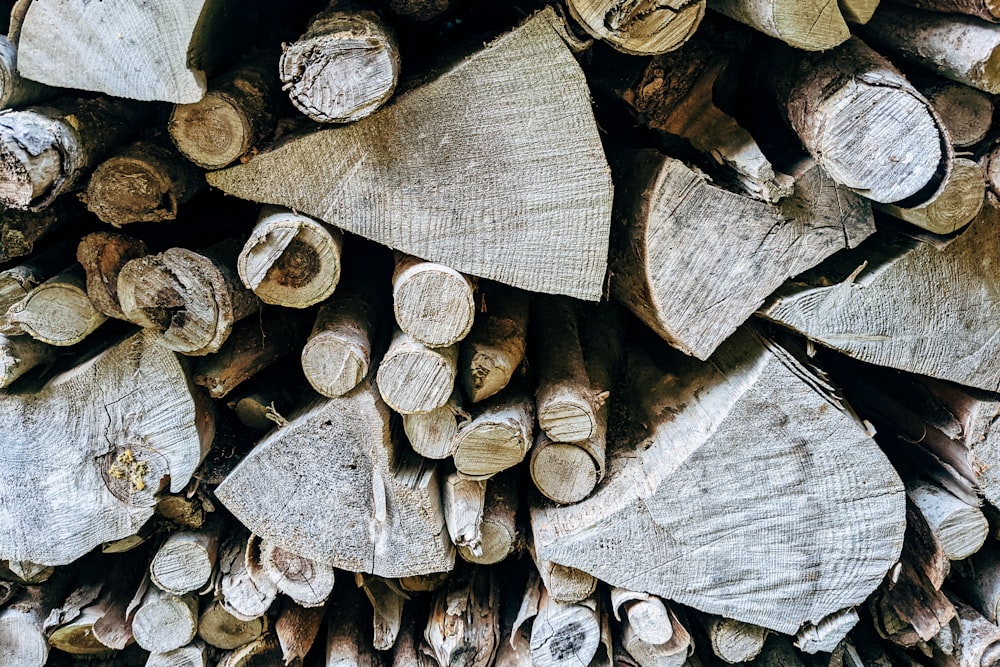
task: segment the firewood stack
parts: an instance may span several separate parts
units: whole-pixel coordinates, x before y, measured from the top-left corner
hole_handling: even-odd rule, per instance
[[[0,60],[0,665],[524,667],[756,665],[760,666],[1000,665],[1000,131],[993,129],[994,96],[1000,92],[1000,4],[986,0],[732,0],[501,2],[454,0],[80,2],[25,0],[14,2]]]

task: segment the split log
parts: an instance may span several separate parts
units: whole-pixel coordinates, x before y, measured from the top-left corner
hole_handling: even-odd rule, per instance
[[[19,111],[6,110],[0,113],[0,155],[4,166],[0,174],[0,204],[10,208],[38,211],[50,205],[57,196],[81,186],[83,177],[99,164],[104,156],[131,133],[133,126],[141,119],[138,110],[124,101],[104,98],[60,101],[57,106],[29,107]]]
[[[529,396],[520,388],[515,386],[481,404],[479,409],[468,422],[461,427],[455,437],[453,458],[456,469],[464,476],[477,479],[485,479],[519,464],[525,457],[532,444],[534,424],[534,406]]]
[[[518,28],[425,85],[413,89],[363,121],[294,138],[240,166],[210,174],[209,183],[237,197],[287,206],[382,244],[468,274],[499,280],[528,290],[560,293],[595,300],[603,293],[612,186],[591,109],[589,88],[571,50],[565,45],[554,9],[545,9]],[[306,165],[314,177],[304,181],[296,165]],[[381,139],[392,135],[391,150]],[[502,78],[504,95],[495,94]]]
[[[254,292],[264,303],[293,308],[305,308],[324,301],[334,292],[340,279],[341,271],[340,259],[343,241],[342,233],[311,218],[280,207],[264,206],[255,227],[238,257],[237,268],[243,284]]]
[[[557,601],[567,603],[576,603],[588,598],[595,593],[597,586],[597,579],[591,575],[580,570],[555,563],[538,557],[536,550],[532,546],[531,555],[542,582],[549,595]],[[531,511],[532,533],[534,532],[535,519],[538,514],[537,506],[533,505]]]
[[[781,632],[796,632],[802,624],[862,602],[876,587],[903,547],[904,488],[883,454],[851,415],[842,413],[829,385],[801,361],[804,351],[767,341],[752,328],[743,328],[720,348],[707,364],[668,350],[661,351],[665,371],[637,349],[630,357],[628,371],[635,396],[632,409],[646,428],[622,439],[609,462],[609,476],[593,496],[575,505],[556,507],[535,504],[532,515],[534,544],[538,557],[583,570],[611,584],[642,590],[709,612]],[[721,568],[742,573],[724,582],[708,574]],[[702,494],[704,475],[726,493]],[[805,562],[817,576],[807,582],[800,576]],[[758,537],[762,529],[783,538],[761,542]],[[797,488],[808,494],[809,501],[795,499]],[[799,509],[790,517],[786,511],[790,503]]]
[[[148,249],[145,243],[138,239],[115,232],[94,232],[83,237],[77,248],[76,257],[86,274],[86,290],[92,304],[98,311],[111,318],[126,319],[118,300],[118,278],[122,268],[128,261],[148,255]]]
[[[307,608],[299,605],[290,599],[285,599],[274,626],[274,632],[280,646],[284,665],[299,665],[311,649],[320,631],[323,618],[326,612],[326,607],[317,607]]]
[[[355,584],[363,590],[374,610],[373,621],[373,647],[378,651],[386,651],[391,650],[397,639],[403,623],[405,602],[410,599],[409,595],[404,591],[392,580],[370,575],[355,573]]]
[[[994,108],[993,99],[984,92],[960,83],[940,79],[936,79],[933,83],[918,86],[921,92],[934,107],[948,131],[955,147],[968,147],[980,143],[986,136],[992,123]]]
[[[60,603],[69,581],[63,576],[59,582],[45,586],[33,586],[25,588],[19,597],[0,612],[0,654],[7,663],[27,667],[41,667],[46,664],[50,648],[46,636],[43,631],[43,624],[47,616]]]
[[[377,667],[382,664],[380,657],[373,649],[370,639],[372,632],[366,621],[370,616],[364,609],[365,603],[355,588],[346,587],[336,605],[332,605],[327,620],[325,662],[321,663],[326,667],[337,667],[349,665],[356,667]]]
[[[977,507],[969,505],[946,490],[929,484],[918,483],[907,485],[907,495],[919,510],[946,554],[951,560],[960,560],[966,558],[979,550],[985,542],[990,527],[982,511]]]
[[[407,438],[415,452],[426,458],[433,459],[444,459],[454,455],[457,444],[456,437],[459,430],[468,423],[470,416],[461,406],[460,396],[456,388],[444,406],[425,413],[406,414],[402,416],[403,425]]]
[[[762,650],[767,636],[767,630],[761,627],[731,619],[712,616],[706,620],[705,628],[710,640],[713,653],[726,663],[733,664],[752,661]]]
[[[957,667],[976,667],[995,664],[1000,654],[1000,628],[987,620],[971,607],[956,598],[951,597],[957,613],[953,625],[956,640],[952,657]]]
[[[441,493],[436,470],[401,444],[393,443],[389,412],[369,378],[351,393],[336,399],[315,400],[289,419],[289,424],[268,434],[236,467],[215,490],[216,497],[247,527],[278,547],[339,568],[386,577],[398,577],[451,570],[455,554],[448,538],[440,501]]]
[[[218,667],[271,667],[278,664],[281,659],[280,647],[273,634],[267,633],[252,642],[225,654],[218,662]]]
[[[0,261],[5,263],[11,260],[32,255],[36,252],[36,245],[65,222],[69,222],[77,217],[77,210],[70,200],[65,199],[38,212],[6,209],[0,223]]]
[[[471,402],[476,403],[492,396],[507,386],[513,375],[524,359],[529,311],[528,294],[520,290],[510,289],[500,284],[492,284],[487,287],[484,303],[484,311],[480,313],[467,337],[462,341],[459,358],[459,378],[467,396]]]
[[[244,532],[237,532],[222,545],[218,560],[219,566],[218,593],[221,597],[223,607],[235,617],[241,620],[248,621],[262,617],[269,609],[277,596],[277,585],[264,571],[259,558],[260,538],[249,538]]]
[[[805,653],[812,654],[821,652],[826,653],[833,653],[860,620],[860,616],[854,608],[848,608],[827,617],[814,624],[810,623],[803,626],[796,635],[795,645]]]
[[[481,525],[485,503],[486,487],[485,481],[469,479],[456,472],[451,472],[444,478],[442,502],[445,520],[451,540],[457,548],[465,547],[466,551],[474,555],[482,554],[482,540]]]
[[[414,340],[405,333],[397,329],[387,350],[377,369],[377,385],[382,398],[391,408],[402,414],[430,412],[445,405],[452,393],[457,372],[457,346],[441,348],[429,348]]]
[[[473,283],[466,276],[444,265],[432,262],[426,262],[397,252],[393,283],[393,308],[396,321],[402,331],[418,342],[429,347],[446,347],[456,344],[467,336],[473,326],[476,310]]]
[[[925,10],[953,14],[963,14],[976,17],[991,22],[1000,22],[1000,4],[993,0],[891,0],[897,4],[906,5]]]
[[[145,667],[209,667],[209,657],[207,648],[200,642],[195,641],[186,646],[163,653],[151,653],[145,664]]]
[[[543,588],[538,604],[538,612],[533,621],[530,641],[532,662],[537,667],[556,667],[564,665],[588,665],[597,653],[601,638],[599,604],[595,596],[579,603],[568,604],[555,601]]]
[[[779,39],[796,48],[811,51],[825,51],[845,42],[851,34],[837,3],[814,0],[803,2],[796,0],[708,0],[709,7],[768,35]]]
[[[161,253],[132,260],[125,264],[119,275],[118,286],[119,301],[125,315],[130,321],[155,331],[160,344],[169,349],[189,355],[201,356],[218,351],[230,334],[234,323],[260,309],[260,302],[254,294],[243,287],[232,268],[242,242],[234,237],[198,252],[182,248],[171,248]]]
[[[980,214],[957,238],[943,248],[904,237],[892,237],[870,244],[863,254],[849,252],[790,283],[774,295],[760,311],[762,316],[799,332],[813,340],[862,361],[952,381],[994,392],[1000,390],[1000,368],[994,361],[1000,359],[1000,340],[996,340],[1000,303],[993,296],[996,277],[987,267],[991,258],[996,257],[1000,247],[996,237],[1000,224],[1000,211],[989,202]],[[962,312],[961,321],[942,314]],[[813,282],[822,273],[823,283]]]
[[[439,665],[465,665],[469,667],[488,667],[493,664],[500,636],[498,613],[499,589],[492,569],[483,567],[471,567],[453,574],[444,588],[438,592],[434,599],[424,634],[425,639]]]
[[[11,35],[0,36],[0,109],[18,108],[40,102],[58,95],[58,91],[48,86],[22,77],[18,67],[16,38]]]
[[[485,484],[486,488],[485,503],[479,528],[481,543],[478,553],[468,545],[456,545],[462,558],[470,562],[482,565],[491,565],[501,562],[514,552],[518,545],[518,535],[516,519],[518,504],[517,481],[513,474],[507,473],[490,478]]]
[[[0,504],[9,515],[0,524],[0,556],[55,566],[71,562],[100,544],[133,535],[153,515],[156,494],[167,484],[174,494],[183,490],[211,444],[215,428],[209,407],[195,397],[177,357],[155,343],[149,335],[139,332],[52,379],[35,393],[0,395],[0,422],[5,424],[6,465],[0,472]]]
[[[393,93],[399,78],[400,58],[394,35],[385,23],[372,11],[351,11],[334,1],[328,8],[312,18],[305,33],[295,41],[284,46],[278,70],[282,84],[296,108],[314,121],[326,123],[345,123],[358,120],[369,115],[385,103]]]
[[[855,247],[875,230],[869,205],[863,198],[835,184],[817,163],[804,162],[791,171],[796,177],[795,193],[779,209],[719,188],[679,161],[650,150],[633,154],[620,172],[619,218],[627,223],[616,238],[612,255],[612,294],[669,343],[687,354],[705,359],[785,280],[804,271],[845,247]]]
[[[219,649],[230,650],[240,647],[260,637],[266,630],[268,626],[266,618],[258,618],[245,621],[237,618],[227,611],[220,601],[213,601],[204,609],[199,617],[197,635],[206,643]]]
[[[867,23],[873,16],[880,3],[880,0],[840,0],[839,4],[842,15],[847,22],[862,25]]]
[[[270,140],[275,130],[279,113],[280,82],[274,72],[273,58],[269,52],[247,58],[229,71],[210,81],[207,92],[200,100],[174,106],[167,126],[171,139],[177,148],[188,160],[205,169],[219,169],[255,152]]]
[[[211,522],[198,531],[178,531],[170,534],[157,551],[150,565],[151,578],[154,584],[164,591],[179,596],[189,592],[199,590],[208,582],[214,568],[218,551],[218,523]]]
[[[198,601],[195,593],[178,596],[165,592],[154,586],[150,586],[140,606],[136,611],[132,621],[132,630],[137,644],[144,649],[153,653],[161,653],[174,650],[185,646],[195,638],[198,620]]]
[[[622,588],[612,587],[610,593],[610,599],[613,613],[618,620],[622,620],[624,614],[632,630],[640,639],[651,644],[662,644],[669,641],[673,636],[673,627],[670,611],[661,599],[646,593],[631,591]]]
[[[947,15],[899,7],[887,3],[862,30],[863,35],[873,43],[908,61],[928,69],[944,77],[963,83],[991,94],[1000,93],[1000,29],[976,18],[954,14]]]
[[[626,615],[621,619],[620,636],[622,647],[635,661],[641,667],[681,667],[688,664],[688,659],[695,648],[690,634],[672,610],[667,609],[669,628],[671,635],[665,642],[657,644],[650,643],[639,635],[638,627],[633,625],[630,615]]]
[[[24,333],[19,326],[7,322],[6,313],[13,306],[24,299],[35,288],[64,269],[72,261],[71,244],[63,243],[33,257],[27,261],[0,272],[0,333],[8,335],[20,335]]]
[[[10,337],[0,334],[0,389],[7,388],[17,379],[34,368],[52,363],[56,359],[55,348],[26,336],[16,336]]]
[[[106,321],[107,317],[96,308],[87,294],[85,273],[79,265],[74,266],[38,285],[26,296],[7,310],[5,318],[8,325],[18,327],[33,338],[48,345],[67,346],[79,343]]]
[[[324,605],[333,589],[334,581],[334,571],[332,566],[288,551],[266,540],[262,540],[260,547],[260,561],[266,575],[270,577],[280,591],[303,607],[316,607]]]
[[[949,234],[969,224],[983,209],[986,190],[986,185],[981,167],[971,159],[963,158],[956,158],[947,181],[934,197],[924,204],[913,208],[902,208],[894,205],[876,204],[877,209],[936,234]]]
[[[613,0],[570,0],[567,5],[572,17],[593,37],[605,41],[618,50],[633,55],[650,55],[664,53],[678,48],[694,34],[704,16],[705,0],[683,0],[667,3],[624,2]]]

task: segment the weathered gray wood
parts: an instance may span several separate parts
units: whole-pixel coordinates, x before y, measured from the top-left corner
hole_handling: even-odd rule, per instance
[[[272,633],[266,633],[254,641],[223,655],[218,663],[218,667],[258,667],[276,665],[282,658],[280,647],[277,640]]]
[[[816,623],[810,623],[803,626],[796,635],[795,645],[804,652],[810,654],[821,653],[832,653],[861,619],[854,608],[848,608],[830,615]]]
[[[16,599],[0,612],[0,661],[6,664],[28,667],[41,667],[46,664],[50,648],[43,630],[43,624],[50,612],[62,602],[62,596],[70,581],[64,577],[56,585],[26,587]]]
[[[145,667],[209,667],[209,651],[203,643],[196,641],[183,647],[163,653],[151,653],[145,664]]]
[[[478,553],[467,545],[458,545],[458,552],[464,560],[482,565],[491,565],[501,562],[514,552],[518,545],[518,533],[516,519],[518,507],[518,498],[517,479],[513,472],[508,472],[493,477],[485,482],[486,489],[485,502],[479,527],[481,543]]]
[[[37,103],[56,96],[59,92],[43,84],[23,78],[18,70],[16,43],[8,36],[0,36],[0,108],[4,109],[15,108]]]
[[[491,284],[486,289],[484,300],[484,312],[480,312],[469,334],[462,342],[459,357],[459,378],[469,400],[475,403],[492,396],[507,386],[513,375],[524,359],[529,312],[528,294],[520,290],[509,289],[500,284]]]
[[[80,342],[106,321],[107,317],[96,308],[87,294],[84,271],[78,264],[73,266],[32,289],[28,295],[7,309],[5,319],[7,324],[18,328],[38,341],[55,346],[69,346]]]
[[[640,667],[679,667],[688,664],[688,659],[693,653],[694,645],[691,635],[678,618],[673,610],[667,609],[669,628],[671,635],[669,639],[659,644],[650,643],[640,636],[637,626],[633,625],[630,615],[624,615],[620,628],[620,640],[623,648]]]
[[[224,608],[237,618],[244,621],[249,621],[262,616],[266,613],[276,598],[278,590],[275,582],[264,572],[259,559],[260,538],[248,538],[247,533],[235,532],[222,547],[219,556],[219,576],[217,587]]]
[[[197,636],[211,646],[225,650],[235,649],[258,638],[267,629],[268,625],[266,618],[258,618],[247,621],[237,618],[227,611],[220,601],[215,601],[210,603],[201,613],[198,623]]]
[[[889,204],[875,204],[877,209],[936,234],[949,234],[969,224],[983,209],[986,190],[986,184],[980,165],[968,158],[956,158],[947,180],[942,188],[926,203],[914,208],[903,208]]]
[[[167,593],[154,586],[150,586],[132,621],[132,630],[137,644],[144,649],[153,653],[162,653],[183,647],[196,637],[198,619],[198,600],[195,592],[179,596]]]
[[[85,236],[81,239],[76,252],[77,261],[83,268],[86,274],[86,290],[91,302],[95,308],[106,316],[119,319],[126,319],[118,300],[118,275],[126,262],[149,254],[145,243],[138,239],[115,232],[95,232]]]
[[[374,650],[370,641],[371,631],[367,621],[370,616],[364,608],[367,604],[356,589],[350,587],[338,594],[337,604],[332,605],[327,621],[326,645],[324,655],[326,660],[320,663],[325,667],[339,667],[349,665],[356,667],[378,667],[381,663],[380,656]]]
[[[570,603],[579,602],[593,595],[597,587],[597,579],[591,575],[580,570],[555,563],[538,557],[536,550],[532,546],[531,555],[542,582],[549,595],[559,602]],[[530,509],[533,533],[536,517],[541,517],[544,521],[544,515],[537,509],[537,505],[533,504]]]
[[[0,503],[5,518],[0,523],[0,557],[52,565],[70,563],[100,544],[132,535],[152,516],[156,495],[168,481],[172,492],[183,490],[213,441],[214,425],[208,407],[196,398],[177,357],[154,342],[148,334],[136,334],[54,378],[33,395],[0,394],[0,421],[6,425],[4,433],[5,466],[0,470]]]
[[[565,665],[589,664],[597,653],[601,638],[599,603],[596,596],[577,603],[563,603],[555,601],[543,588],[538,604],[538,612],[533,621],[530,640],[532,663],[537,667],[555,667]]]
[[[23,333],[19,326],[8,322],[6,318],[6,313],[10,307],[23,300],[34,288],[64,269],[72,260],[71,245],[63,243],[36,255],[29,260],[0,272],[0,333],[8,335],[22,335]]]
[[[971,506],[942,488],[926,483],[912,483],[907,485],[907,495],[920,511],[946,554],[951,560],[961,560],[971,555],[980,549],[986,540],[989,530],[989,525],[982,511],[977,506]]]
[[[646,593],[638,592],[616,587],[611,587],[610,596],[612,611],[618,620],[626,618],[633,631],[640,639],[651,644],[662,644],[670,640],[673,635],[673,627],[669,610],[662,600]]]
[[[998,302],[994,297],[995,273],[987,267],[1000,251],[996,230],[1000,229],[1000,212],[989,202],[960,236],[943,248],[903,237],[892,237],[871,245],[860,253],[845,253],[836,261],[790,283],[767,302],[759,314],[862,361],[948,380],[994,392],[1000,388],[998,324]],[[824,274],[824,283],[813,282],[817,275]],[[960,319],[945,313],[962,313]]]
[[[303,607],[316,607],[324,605],[333,589],[335,577],[333,567],[325,563],[305,557],[282,548],[267,539],[261,541],[260,552],[260,561],[264,571],[275,583],[279,591],[286,595]]]
[[[320,630],[322,621],[326,611],[325,607],[316,607],[308,608],[300,606],[290,599],[286,599],[275,622],[274,631],[281,649],[284,665],[300,664],[315,642]]]
[[[995,623],[1000,615],[1000,557],[1000,550],[994,541],[987,541],[983,548],[967,560],[959,570],[961,578],[957,580],[956,586],[965,600],[988,620]]]
[[[995,664],[1000,657],[1000,628],[982,617],[979,613],[957,598],[952,597],[951,601],[955,606],[957,613],[952,625],[955,638],[954,652],[952,658],[959,667],[976,667]]]
[[[0,333],[0,389],[6,388],[31,369],[53,362],[56,356],[54,347],[36,340],[28,336],[6,336]]]
[[[455,466],[461,474],[471,478],[486,479],[518,464],[525,458],[533,442],[534,418],[534,404],[521,387],[514,386],[483,403],[469,421],[463,425],[455,436],[453,458]]]
[[[396,577],[451,570],[455,553],[447,536],[440,500],[437,470],[393,440],[389,412],[369,378],[343,398],[315,400],[290,417],[288,424],[265,437],[216,488],[215,496],[247,527],[273,544],[303,556],[347,570]]]
[[[766,34],[779,39],[796,48],[812,51],[825,51],[842,43],[850,37],[850,31],[837,3],[819,0],[709,0],[708,7],[724,14]]]
[[[890,0],[895,3],[935,12],[964,14],[977,17],[987,21],[1000,22],[1000,4],[993,0]]]
[[[956,147],[968,147],[979,143],[985,138],[992,124],[994,106],[992,97],[979,90],[957,82],[937,78],[931,83],[919,83],[918,87],[922,93],[934,107],[948,131],[953,143]]]
[[[733,664],[752,661],[762,650],[767,634],[767,630],[757,626],[731,619],[712,616],[706,619],[705,628],[710,640],[713,653],[720,659],[726,663]]]
[[[402,414],[423,413],[438,409],[445,405],[453,392],[457,369],[458,347],[430,348],[414,340],[398,328],[394,333],[390,344],[377,369],[377,385],[382,398],[391,408]]]
[[[463,340],[472,328],[476,312],[473,283],[459,272],[444,265],[432,262],[426,262],[397,252],[393,277],[393,309],[396,321],[401,330],[417,341],[429,347],[448,347]]]
[[[872,17],[880,4],[880,0],[839,0],[840,9],[844,19],[850,23],[863,24],[867,23]]]
[[[796,632],[801,625],[862,601],[872,592],[901,552],[904,523],[904,496],[901,482],[881,451],[852,417],[838,410],[828,388],[788,349],[763,340],[752,328],[743,328],[720,348],[708,364],[663,350],[663,370],[640,351],[633,351],[628,370],[635,396],[632,410],[647,427],[622,440],[609,458],[608,477],[594,495],[579,504],[561,507],[535,505],[532,517],[535,550],[540,558],[583,570],[611,584],[646,591],[706,611],[783,632]],[[740,576],[719,580],[719,568],[740,572]],[[803,581],[803,566],[816,574]],[[758,539],[763,529],[774,539]]]
[[[665,3],[647,3],[623,2],[619,0],[570,0],[567,4],[570,13],[592,37],[603,40],[622,52],[634,55],[649,55],[667,52],[678,48],[694,34],[705,14],[705,0],[675,0]]]
[[[325,129],[293,139],[243,165],[210,174],[209,183],[239,197],[287,206],[393,248],[473,275],[486,277],[534,291],[564,293],[581,298],[598,299],[602,293],[610,217],[611,183],[590,107],[589,93],[582,71],[560,36],[558,20],[552,10],[544,10],[482,51],[441,74],[437,79],[410,91],[363,121],[340,128]],[[504,95],[496,95],[502,78]]]
[[[404,414],[402,418],[404,431],[414,451],[428,459],[444,459],[454,455],[457,444],[456,437],[459,430],[469,422],[471,416],[462,408],[460,395],[456,389],[444,406],[425,413]]]
[[[198,531],[178,531],[171,533],[157,551],[150,565],[150,572],[153,583],[164,591],[177,595],[199,590],[208,582],[214,568],[218,551],[218,523],[211,522]]]
[[[358,588],[362,589],[374,609],[373,620],[373,647],[378,651],[386,651],[391,650],[396,641],[404,621],[404,605],[411,597],[393,580],[355,572],[355,582]]]
[[[458,547],[464,547],[471,554],[478,555],[482,553],[482,540],[481,525],[485,503],[486,481],[465,478],[456,472],[450,472],[443,481],[442,504],[446,523],[451,541]]]
[[[452,665],[461,664],[470,667],[488,667],[493,663],[500,637],[498,606],[499,598],[498,583],[491,568],[483,567],[473,567],[456,572],[435,596],[424,632],[424,638],[439,665]]]

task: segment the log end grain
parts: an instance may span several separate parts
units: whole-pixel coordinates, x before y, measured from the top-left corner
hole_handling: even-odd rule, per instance
[[[216,91],[209,91],[200,101],[189,104],[177,105],[172,112],[168,125],[168,130],[178,150],[193,163],[205,169],[219,169],[232,163],[248,152],[251,147],[252,128],[246,117],[229,97]]]
[[[574,444],[562,443],[554,443],[540,435],[530,460],[530,473],[538,490],[546,497],[559,504],[569,504],[577,502],[589,496],[596,486],[599,478],[599,471],[593,460],[586,450]]]
[[[669,3],[631,2],[620,0],[572,0],[567,3],[571,14],[592,37],[604,40],[618,50],[631,55],[657,55],[677,49],[693,35],[705,15],[705,0],[683,0]]]

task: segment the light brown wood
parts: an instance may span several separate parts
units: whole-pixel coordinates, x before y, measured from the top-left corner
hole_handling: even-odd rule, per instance
[[[296,402],[297,395],[306,387],[298,368],[282,364],[281,366],[268,369],[256,375],[231,393],[227,399],[227,406],[235,411],[237,418],[245,425],[258,431],[267,431],[281,423],[285,414],[290,414]]]
[[[980,509],[970,505],[941,488],[933,485],[916,483],[907,485],[907,495],[916,506],[927,522],[948,557],[954,560],[961,560],[973,554],[981,548],[987,537],[989,530],[988,522]]]
[[[610,593],[610,600],[613,613],[618,620],[626,618],[632,630],[641,640],[654,645],[659,645],[670,641],[673,636],[673,625],[669,608],[659,598],[648,594],[611,586]]]
[[[260,562],[260,538],[252,538],[242,532],[235,532],[222,546],[219,556],[219,575],[217,587],[223,607],[236,618],[247,622],[261,617],[268,611],[278,594],[276,583],[264,572]]]
[[[505,388],[524,359],[529,311],[528,294],[524,291],[508,288],[498,283],[490,283],[485,289],[483,310],[479,313],[468,336],[462,342],[459,357],[459,378],[466,395],[471,402],[475,403],[490,397]]]
[[[355,573],[355,583],[363,591],[374,609],[373,620],[373,648],[378,651],[390,651],[396,642],[404,621],[405,603],[411,598],[394,580],[360,573]]]
[[[530,641],[532,662],[537,667],[555,667],[563,665],[589,664],[597,653],[601,637],[599,606],[596,596],[578,603],[568,604],[557,602],[543,588],[538,605],[538,613],[533,621]]]
[[[830,615],[816,623],[809,623],[803,626],[796,635],[795,645],[806,654],[833,653],[861,619],[854,608],[849,608]]]
[[[986,190],[986,184],[980,165],[968,158],[956,158],[947,181],[942,189],[927,203],[914,208],[901,208],[893,205],[875,204],[877,209],[931,232],[939,234],[949,234],[969,224],[983,209]]]
[[[193,593],[177,596],[167,593],[154,586],[150,586],[140,606],[136,611],[132,621],[132,630],[137,644],[144,649],[153,653],[162,653],[183,647],[194,639],[197,630],[198,616],[197,594]]]
[[[421,575],[405,576],[398,579],[401,588],[405,591],[415,593],[430,592],[438,590],[450,577],[450,571],[443,571]]]
[[[58,91],[48,86],[22,77],[17,66],[17,43],[11,39],[11,35],[0,36],[0,108],[4,109],[17,108],[37,103],[56,96]]]
[[[880,0],[840,0],[839,5],[842,15],[847,22],[857,24],[865,24],[871,19],[880,4]]]
[[[731,619],[713,616],[708,618],[705,625],[711,644],[712,651],[720,659],[729,664],[734,664],[752,661],[762,650],[768,632],[763,628]]]
[[[219,524],[213,520],[198,531],[178,531],[171,533],[157,551],[150,565],[150,572],[153,583],[164,591],[180,596],[192,591],[198,591],[208,582],[214,568],[218,551],[218,538]]]
[[[459,272],[444,265],[432,262],[426,262],[397,252],[393,281],[393,309],[396,321],[402,331],[415,340],[429,347],[447,347],[462,341],[472,328],[476,312],[473,283]]]
[[[414,340],[405,333],[397,329],[387,350],[377,369],[377,385],[382,398],[392,409],[403,414],[426,413],[444,406],[452,394],[457,371],[457,346],[441,348],[429,348]]]
[[[455,572],[444,587],[435,596],[423,636],[439,665],[463,664],[469,667],[487,667],[493,663],[500,636],[498,613],[499,590],[497,581],[491,568],[473,567]]]
[[[605,41],[618,50],[633,55],[649,55],[667,52],[678,48],[694,34],[705,14],[705,0],[675,0],[665,3],[639,2],[623,2],[619,0],[570,0],[567,4],[570,13],[591,36]]]
[[[311,649],[319,633],[326,610],[325,607],[317,607],[307,608],[299,605],[290,599],[285,599],[274,625],[274,632],[281,648],[282,658],[285,665],[300,664]]]
[[[265,617],[245,621],[237,618],[227,611],[219,601],[212,601],[201,613],[198,623],[197,636],[208,644],[217,648],[225,650],[232,650],[250,642],[261,636],[269,626]]]
[[[64,222],[68,222],[79,216],[78,208],[67,198],[38,212],[6,209],[0,224],[0,263],[32,255],[50,233],[60,228]]]
[[[209,667],[209,651],[203,643],[196,641],[186,646],[163,653],[151,653],[144,667]]]
[[[481,543],[478,553],[468,545],[458,545],[458,552],[464,560],[482,565],[491,565],[501,562],[514,552],[518,546],[518,533],[516,519],[518,504],[517,478],[511,471],[493,477],[485,482],[486,489],[485,502],[479,527]]]
[[[0,333],[8,335],[23,335],[23,332],[18,325],[9,323],[6,318],[6,313],[11,307],[24,299],[34,288],[66,268],[72,260],[71,245],[65,242],[36,255],[24,262],[13,266],[0,272]]]
[[[267,540],[262,540],[260,550],[260,560],[264,571],[275,583],[279,591],[287,595],[302,607],[318,607],[325,604],[333,589],[335,577],[333,567],[325,563],[302,556],[282,548]]]
[[[658,644],[651,643],[642,638],[628,615],[623,616],[620,631],[622,646],[640,667],[678,667],[688,664],[689,657],[693,658],[694,643],[690,634],[673,610],[668,609],[670,639]]]
[[[86,274],[86,290],[91,302],[98,311],[111,318],[126,319],[119,303],[118,294],[118,276],[125,263],[148,254],[148,248],[144,242],[136,238],[115,232],[94,232],[83,237],[77,247],[76,257]]]
[[[453,455],[458,444],[456,437],[459,430],[467,424],[471,417],[462,407],[460,395],[456,389],[444,406],[424,413],[404,414],[402,418],[404,431],[413,450],[425,458],[434,459],[444,459]]]
[[[465,478],[457,472],[451,472],[444,478],[442,492],[442,502],[446,524],[451,541],[459,548],[464,547],[469,554],[482,554],[482,540],[481,525],[485,503],[486,485],[485,481]]]
[[[455,467],[463,476],[479,479],[486,479],[518,464],[525,458],[533,442],[534,418],[534,404],[521,388],[515,386],[481,404],[470,420],[461,427],[455,437],[453,457]]]
[[[343,665],[349,665],[357,667],[378,667],[381,663],[380,657],[373,648],[370,640],[371,629],[367,622],[370,617],[366,608],[367,604],[355,587],[351,586],[338,594],[338,603],[331,606],[327,621],[325,660],[321,664],[325,667],[339,667]]]
[[[796,48],[811,51],[826,51],[846,41],[850,36],[850,31],[837,3],[818,0],[708,0],[709,7],[768,35],[779,39]]]
[[[106,321],[107,317],[94,306],[87,293],[84,271],[79,265],[75,265],[32,289],[23,299],[9,307],[5,315],[6,322],[41,342],[56,346],[69,346],[80,342]]]
[[[573,603],[579,602],[593,595],[597,587],[598,581],[594,576],[580,570],[555,563],[538,557],[536,550],[532,547],[531,554],[542,582],[549,595],[558,602]],[[531,510],[532,530],[534,526],[535,518],[539,514],[533,504]]]
[[[280,648],[276,639],[271,633],[267,633],[252,642],[223,655],[218,663],[218,667],[271,667],[277,664],[282,659]]]
[[[969,147],[979,143],[985,138],[992,124],[994,108],[993,99],[988,94],[961,83],[936,78],[931,84],[917,84],[921,92],[934,107],[948,131],[953,143],[956,147]]]

